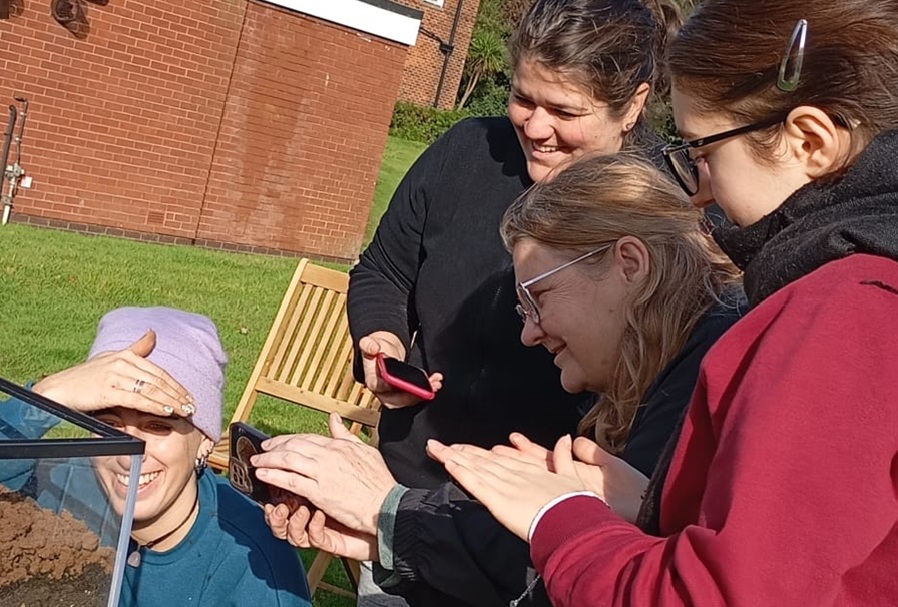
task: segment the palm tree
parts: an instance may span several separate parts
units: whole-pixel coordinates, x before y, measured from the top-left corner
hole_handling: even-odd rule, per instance
[[[506,67],[505,43],[501,36],[492,29],[485,27],[477,27],[474,32],[464,69],[467,80],[465,89],[456,109],[461,109],[471,96],[480,80],[485,77],[490,77],[502,71]]]

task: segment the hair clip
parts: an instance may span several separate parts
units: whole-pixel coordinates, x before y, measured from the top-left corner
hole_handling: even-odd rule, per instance
[[[783,91],[787,92],[791,92],[798,88],[799,84],[807,36],[808,22],[804,19],[799,19],[795,26],[787,48],[779,69],[777,87]],[[791,72],[787,77],[787,72],[793,52],[795,53],[795,60],[791,67]],[[797,50],[794,49],[797,42]]]

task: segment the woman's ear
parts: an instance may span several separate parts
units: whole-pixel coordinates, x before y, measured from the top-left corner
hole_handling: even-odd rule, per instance
[[[204,460],[211,454],[215,444],[211,439],[204,435],[197,449],[196,456],[197,460]]]
[[[643,241],[633,236],[624,236],[618,240],[613,250],[614,263],[627,283],[632,285],[637,284],[646,278],[650,270],[650,257],[648,249]]]
[[[851,147],[850,135],[847,130],[836,125],[832,118],[820,109],[812,106],[798,106],[789,113],[784,124],[784,138],[788,154],[803,166],[803,170],[810,179],[817,179],[839,169],[849,159]]]
[[[636,124],[646,105],[651,87],[649,84],[644,82],[639,85],[636,90],[621,124],[624,131],[628,132],[633,129]]]

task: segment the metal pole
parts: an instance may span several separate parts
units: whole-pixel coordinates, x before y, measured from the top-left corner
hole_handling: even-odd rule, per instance
[[[11,196],[2,194],[7,177],[7,164],[10,146],[15,130],[18,114],[17,108],[12,105],[8,106],[9,112],[9,119],[4,137],[2,151],[0,154],[0,202],[3,206],[2,217],[2,225],[5,225],[8,221],[11,204]]]
[[[3,200],[3,205],[2,218],[0,218],[0,225],[5,225],[8,223],[15,197],[17,193],[19,182],[25,174],[25,172],[21,165],[21,159],[22,151],[21,147],[28,108],[28,102],[27,98],[15,96],[15,101],[23,105],[19,113],[22,121],[18,121],[19,133],[15,136],[16,154],[16,160],[7,176],[9,183],[8,194]],[[15,129],[10,129],[11,136]]]
[[[437,87],[433,104],[433,108],[438,108],[449,65],[454,48],[455,39],[464,3],[464,0],[458,0],[451,30],[448,42],[440,44],[440,49],[444,55],[444,59]]]
[[[0,168],[2,168],[2,176],[5,176],[7,162],[10,145],[14,132],[18,114],[16,106],[9,105],[9,118],[3,142],[2,153],[0,153]]]

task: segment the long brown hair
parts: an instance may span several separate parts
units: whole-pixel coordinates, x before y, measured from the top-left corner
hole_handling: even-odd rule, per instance
[[[796,106],[808,105],[820,108],[842,125],[850,127],[854,144],[863,146],[878,133],[898,127],[898,0],[826,0],[816,1],[780,0],[704,0],[670,45],[667,62],[674,84],[695,100],[700,111],[725,113],[741,124],[752,124],[784,117]],[[807,20],[807,36],[797,88],[787,91],[778,86],[779,70],[785,56],[789,54],[789,62],[794,68],[797,47],[788,48],[794,29],[800,19]],[[746,136],[759,159],[769,159],[779,139],[780,127],[775,126]]]
[[[501,227],[502,240],[510,251],[522,239],[528,238],[574,257],[606,245],[611,245],[624,236],[634,236],[644,243],[650,254],[649,274],[627,302],[626,327],[620,348],[620,355],[609,387],[582,421],[580,432],[592,432],[597,442],[610,452],[618,452],[625,446],[632,422],[648,388],[683,346],[699,319],[714,304],[724,287],[738,281],[739,274],[703,228],[703,213],[695,208],[672,180],[644,160],[625,154],[589,157],[570,165],[552,180],[535,185],[507,209]],[[603,273],[605,255],[577,265],[591,276]]]
[[[682,15],[677,5],[666,0],[536,0],[527,11],[511,37],[509,47],[512,68],[516,69],[523,59],[533,60],[547,68],[564,75],[587,91],[592,98],[607,103],[612,117],[618,119],[626,113],[640,85],[646,82],[658,96],[666,94],[666,86],[662,81],[664,73],[660,66],[668,36],[682,24]],[[646,135],[642,111],[638,124],[625,137],[625,143],[632,143],[627,139]]]

